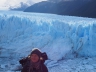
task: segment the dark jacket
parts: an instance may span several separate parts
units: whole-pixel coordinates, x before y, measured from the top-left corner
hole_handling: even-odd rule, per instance
[[[48,58],[46,54],[47,53],[42,53],[43,60],[40,62],[40,67],[37,71],[37,69],[33,68],[34,69],[30,71],[30,66],[29,68],[30,63],[30,59],[28,57],[24,58],[19,61],[20,63],[21,65],[22,63],[22,68],[21,72],[48,72],[48,70],[46,66],[44,64],[45,60],[49,59]]]
[[[28,61],[24,64],[21,72],[48,72],[48,71],[47,67],[44,65],[45,64],[41,62],[40,67],[40,69],[36,70],[38,69],[33,68],[33,70],[30,70],[29,64],[30,62],[30,60],[26,60]]]

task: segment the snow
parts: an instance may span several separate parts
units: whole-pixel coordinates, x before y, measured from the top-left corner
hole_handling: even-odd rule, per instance
[[[49,72],[58,72],[56,71],[63,72],[96,72],[96,49],[96,19],[91,18],[87,18],[70,16],[63,16],[52,14],[34,13],[27,13],[15,11],[0,11],[0,72],[20,72],[20,69],[21,67],[19,63],[19,60],[24,57],[28,56],[33,48],[41,48],[39,49],[43,52],[46,52],[48,55],[48,59],[45,63],[48,68]]]
[[[58,64],[60,65],[50,68],[50,72],[60,71],[61,72],[65,72],[63,71],[68,72],[95,72],[96,71],[95,66],[92,65],[96,62],[95,60],[94,63],[89,64],[90,62],[88,59],[84,58],[74,58],[76,59],[71,59],[59,61]],[[89,62],[87,64],[83,62],[85,61]],[[96,59],[96,58],[95,57],[95,59]],[[92,59],[92,61],[93,61],[93,60]]]

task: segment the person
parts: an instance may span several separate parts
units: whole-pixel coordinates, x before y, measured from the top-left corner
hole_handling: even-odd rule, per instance
[[[21,71],[22,72],[48,72],[48,68],[46,67],[44,63],[46,59],[47,60],[48,59],[47,54],[44,52],[43,54],[38,48],[34,48],[29,56],[20,60],[21,61],[19,61],[21,65],[22,63],[22,67],[23,67]]]

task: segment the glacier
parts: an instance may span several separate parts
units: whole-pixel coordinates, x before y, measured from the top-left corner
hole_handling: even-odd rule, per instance
[[[46,52],[48,55],[48,59],[53,61],[53,65],[55,61],[56,64],[54,65],[58,65],[56,62],[61,60],[74,58],[87,57],[95,57],[96,55],[96,19],[94,18],[87,18],[71,16],[63,16],[52,14],[34,13],[29,13],[14,11],[0,11],[0,58],[4,58],[4,57],[8,59],[8,56],[10,59],[8,60],[12,59],[12,63],[17,62],[18,64],[18,60],[23,57],[25,57],[31,52],[32,48],[40,48],[42,52]],[[0,60],[2,63],[3,61],[4,60]],[[10,63],[10,61],[6,61],[9,63]],[[45,62],[48,63],[49,61]],[[50,64],[49,65],[50,67]]]

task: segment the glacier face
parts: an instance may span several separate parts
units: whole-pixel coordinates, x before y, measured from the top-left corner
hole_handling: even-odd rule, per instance
[[[96,23],[96,19],[87,18],[77,17],[67,16],[63,16],[51,14],[32,13],[14,12],[6,11],[8,12],[2,11],[0,11],[0,47],[7,48],[15,48],[17,52],[23,49],[27,50],[27,51],[35,47],[37,47],[41,49],[43,51],[47,52],[49,59],[55,60],[59,60],[63,58],[69,58],[85,56],[84,57],[90,56],[91,57],[96,56]],[[25,52],[24,50],[23,52]],[[21,54],[22,56],[22,53]]]

